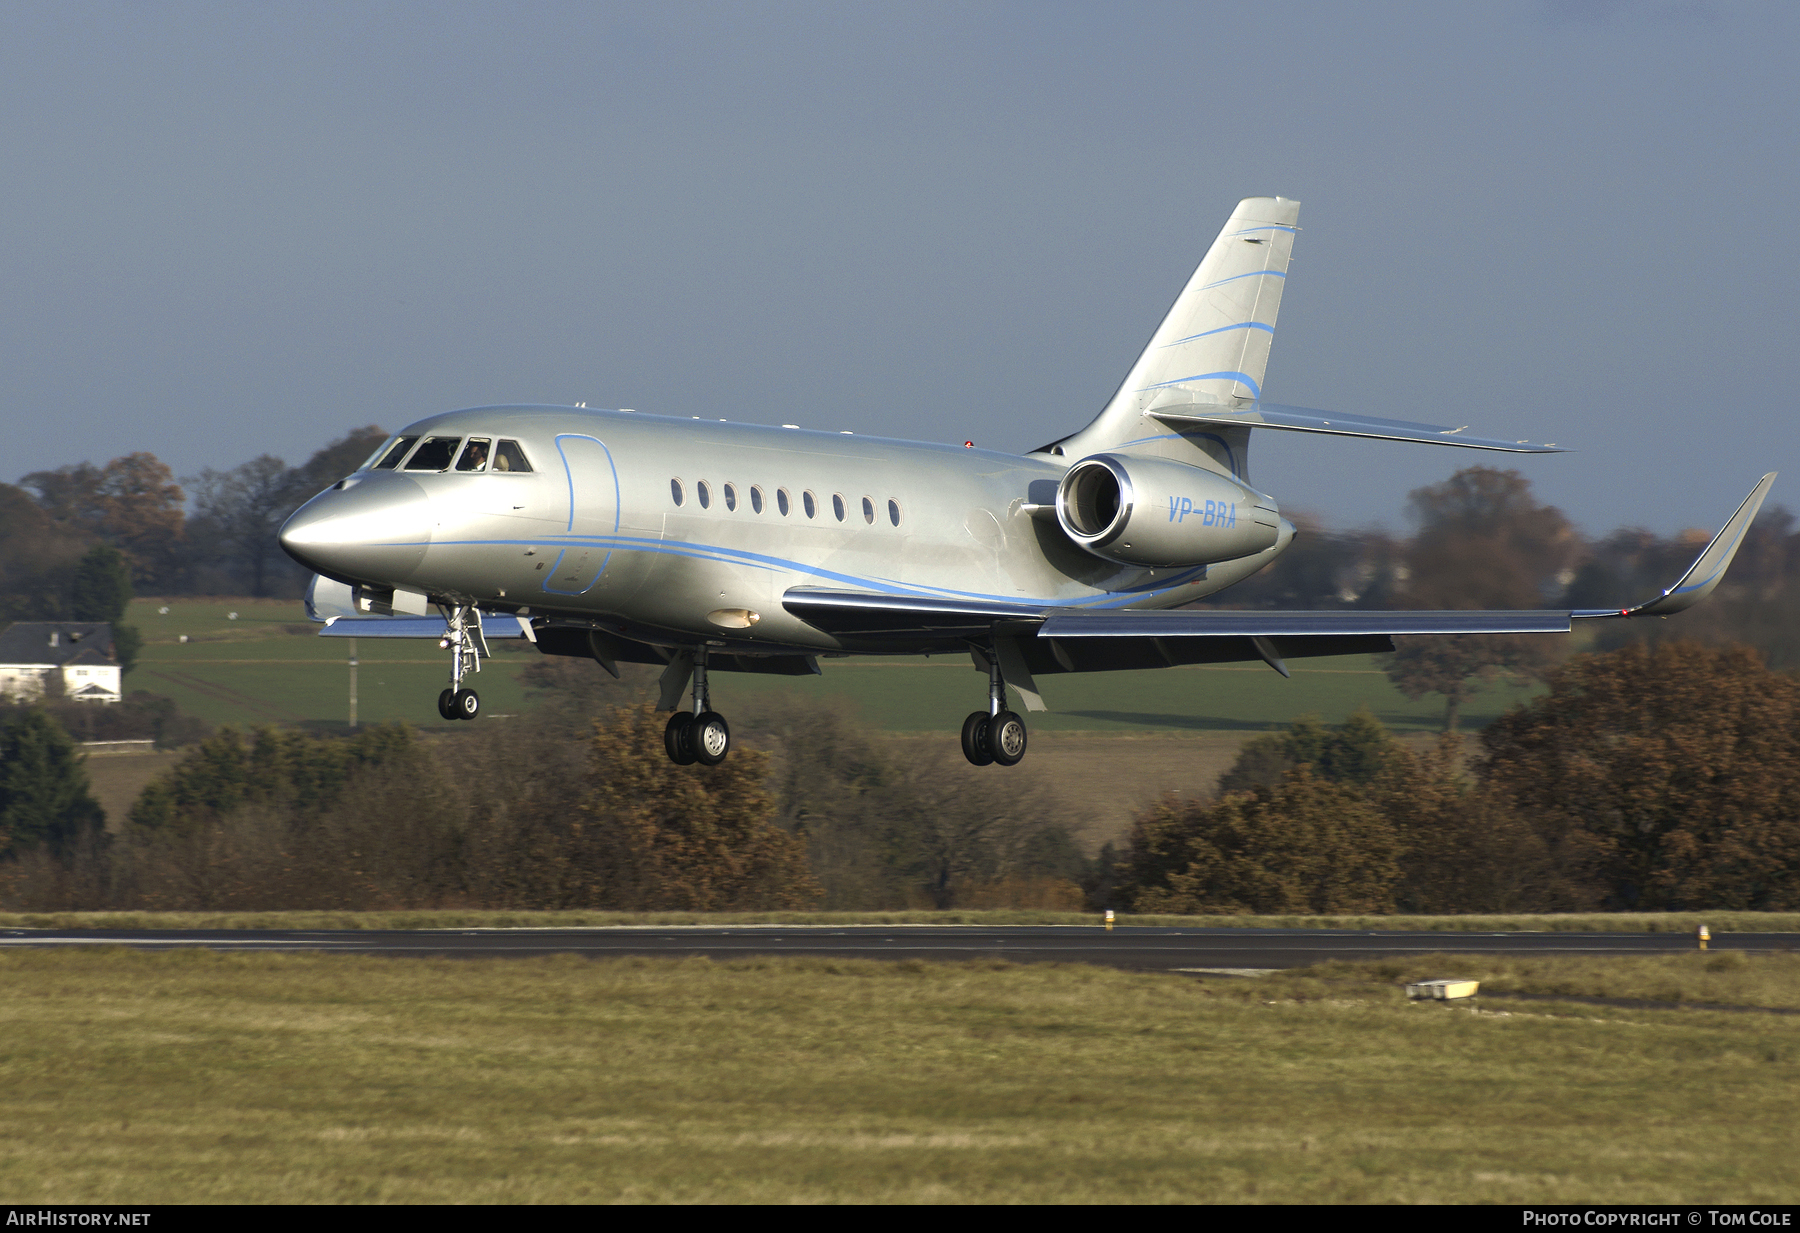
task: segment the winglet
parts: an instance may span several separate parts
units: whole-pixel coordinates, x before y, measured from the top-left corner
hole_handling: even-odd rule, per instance
[[[1657,598],[1629,609],[1613,611],[1578,611],[1571,615],[1580,618],[1653,615],[1664,616],[1685,610],[1708,596],[1721,581],[1749,527],[1759,511],[1778,473],[1768,473],[1763,477],[1722,529],[1712,539],[1681,578]]]

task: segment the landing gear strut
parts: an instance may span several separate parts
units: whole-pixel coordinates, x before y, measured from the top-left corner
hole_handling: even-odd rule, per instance
[[[707,670],[707,648],[703,644],[693,653],[692,674],[693,712],[675,712],[665,729],[665,750],[671,760],[679,765],[699,764],[713,766],[723,762],[729,753],[731,741],[729,727],[724,717],[711,709]]]
[[[447,720],[474,720],[481,710],[479,696],[472,688],[465,688],[462,683],[465,675],[480,672],[480,661],[488,652],[482,630],[480,613],[472,604],[439,605],[446,619],[446,635],[439,641],[440,648],[451,650],[450,686],[440,693],[438,700],[439,714]]]
[[[961,737],[962,749],[969,762],[978,766],[993,764],[1012,766],[1021,761],[1026,751],[1027,729],[1021,717],[1007,709],[1005,703],[1005,686],[997,653],[977,651],[979,658],[985,661],[989,675],[989,710],[972,712],[964,722]]]

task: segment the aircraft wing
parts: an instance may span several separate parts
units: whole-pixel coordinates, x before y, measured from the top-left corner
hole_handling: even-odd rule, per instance
[[[1140,643],[1154,651],[1143,664],[1263,659],[1280,670],[1280,658],[1390,651],[1393,636],[1568,633],[1574,620],[1670,615],[1698,603],[1718,585],[1777,476],[1764,476],[1676,584],[1648,602],[1617,609],[1479,611],[1127,609],[1024,604],[808,588],[789,589],[782,599],[787,610],[821,628],[844,635],[910,634],[947,640],[1001,635],[1029,646],[1033,640]],[[1093,656],[1053,650],[1031,655],[1034,670],[1071,671],[1130,666],[1122,650]]]
[[[1537,444],[1462,435],[1467,426],[1449,427],[1261,402],[1238,408],[1186,402],[1151,408],[1149,415],[1175,426],[1190,425],[1254,427],[1520,453],[1567,452],[1553,444]]]

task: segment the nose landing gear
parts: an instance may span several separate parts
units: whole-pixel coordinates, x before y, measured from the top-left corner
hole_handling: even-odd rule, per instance
[[[1028,735],[1023,719],[1005,707],[1005,686],[997,654],[977,650],[978,658],[986,664],[989,675],[989,710],[972,712],[963,723],[961,742],[964,755],[971,764],[979,766],[994,764],[1013,766],[1022,760],[1026,751]]]
[[[706,664],[707,648],[703,645],[692,654],[693,711],[674,713],[665,729],[665,750],[670,759],[678,765],[702,764],[710,767],[722,763],[729,753],[731,740],[729,727],[724,717],[711,709]]]
[[[474,720],[481,710],[479,696],[472,688],[465,688],[462,683],[465,674],[480,672],[480,659],[488,653],[482,630],[479,610],[472,605],[460,604],[452,606],[440,605],[446,620],[446,633],[438,645],[452,652],[450,684],[438,697],[438,711],[446,720]]]

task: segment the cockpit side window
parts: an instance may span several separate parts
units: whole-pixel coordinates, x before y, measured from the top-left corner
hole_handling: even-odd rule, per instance
[[[419,439],[417,435],[397,437],[381,456],[380,461],[374,464],[375,469],[395,469],[407,452]]]
[[[493,464],[493,470],[499,472],[528,473],[533,471],[517,441],[503,439],[498,443]]]
[[[485,470],[488,463],[491,443],[489,439],[470,437],[456,465],[457,472],[477,472]]]
[[[448,469],[456,453],[460,437],[451,436],[447,437],[429,437],[421,444],[408,461],[405,467],[406,471],[443,471]]]

